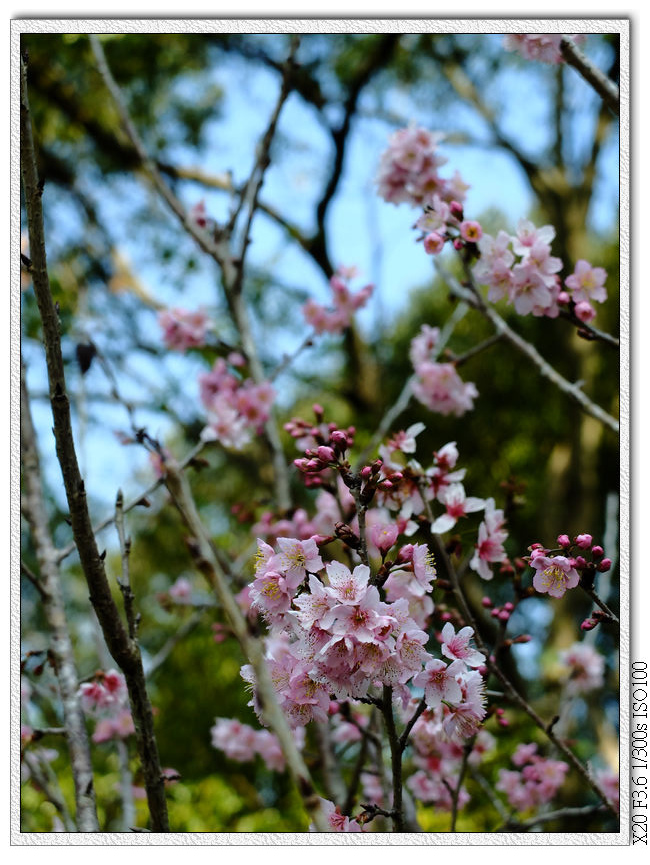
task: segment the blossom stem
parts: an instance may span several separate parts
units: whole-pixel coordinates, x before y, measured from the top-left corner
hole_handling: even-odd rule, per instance
[[[586,586],[581,583],[579,585],[583,590],[617,626],[620,626],[619,618],[615,614],[600,598],[593,589]]]
[[[436,269],[454,295],[463,299],[490,321],[496,331],[536,366],[540,374],[552,382],[555,386],[578,404],[585,412],[598,420],[611,431],[619,434],[619,422],[590,399],[577,385],[570,382],[560,375],[551,364],[542,357],[535,347],[513,330],[496,311],[493,307],[485,303],[473,280],[469,268],[465,268],[469,287],[465,287],[436,261]]]

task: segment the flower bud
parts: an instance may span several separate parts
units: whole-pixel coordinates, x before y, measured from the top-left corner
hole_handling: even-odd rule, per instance
[[[483,607],[488,608],[493,606],[493,602],[491,600],[488,596],[484,596],[481,602]]]
[[[557,542],[558,546],[563,547],[569,547],[571,542],[567,534],[562,534],[557,537]]]
[[[322,445],[318,447],[317,452],[319,459],[326,463],[335,462],[336,460],[336,456],[333,449],[328,446]]]
[[[604,554],[604,549],[599,545],[594,545],[591,550],[593,558],[601,558]]]
[[[592,545],[593,539],[590,534],[581,534],[575,537],[575,542],[580,548],[584,549],[588,549]]]
[[[609,558],[603,558],[601,562],[597,566],[597,570],[600,572],[605,572],[611,569],[612,564],[612,560]]]

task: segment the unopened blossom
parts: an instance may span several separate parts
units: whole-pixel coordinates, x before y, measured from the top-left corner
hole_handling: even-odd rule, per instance
[[[201,311],[193,312],[177,308],[162,310],[158,315],[158,322],[163,331],[163,339],[167,348],[183,352],[190,348],[203,346],[205,344],[206,334],[209,328],[209,321],[205,313]]]
[[[575,588],[579,582],[579,575],[567,557],[563,556],[550,557],[543,555],[538,555],[529,562],[536,572],[533,581],[534,588],[541,593],[547,593],[553,597],[562,598],[567,589]]]
[[[457,634],[451,622],[447,622],[442,629],[442,646],[441,651],[444,656],[450,659],[457,659],[462,660],[468,667],[480,667],[485,661],[485,656],[476,649],[470,646],[470,641],[474,634],[473,629],[469,626],[461,628]]]
[[[589,301],[580,301],[575,304],[574,313],[576,317],[585,324],[589,324],[596,316],[596,311]]]

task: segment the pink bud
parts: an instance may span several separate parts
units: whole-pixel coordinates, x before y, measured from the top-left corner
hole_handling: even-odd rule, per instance
[[[565,305],[569,303],[571,299],[569,293],[565,291],[561,291],[558,295],[557,302],[562,305]]]
[[[591,619],[587,619],[582,622],[581,626],[581,630],[585,631],[589,631],[595,628],[597,623]]]
[[[593,541],[592,535],[588,534],[581,534],[575,537],[575,541],[578,546],[583,549],[586,549],[590,547]]]
[[[594,545],[592,548],[592,556],[595,558],[599,558],[603,556],[604,554],[604,549],[599,545]]]
[[[505,610],[501,610],[498,614],[498,616],[499,620],[504,622],[508,621],[510,617],[510,613],[509,612]]]
[[[557,542],[558,546],[563,547],[569,547],[571,542],[567,534],[562,534],[557,537]]]
[[[348,444],[348,438],[345,432],[337,429],[330,433],[330,440],[333,445],[340,449],[345,450]]]
[[[368,480],[372,474],[372,470],[370,466],[364,466],[360,473],[362,478],[365,480]]]
[[[582,556],[577,556],[575,559],[575,567],[578,568],[583,568],[587,565],[585,558]]]
[[[514,604],[511,602],[506,602],[504,605],[504,609],[510,612],[515,609],[514,608]]]
[[[458,219],[462,219],[464,211],[463,205],[459,201],[454,200],[449,203],[449,209],[452,216]]]
[[[484,596],[481,602],[483,606],[487,608],[492,606],[493,605],[491,600],[488,596]]]
[[[336,461],[336,456],[333,449],[330,447],[322,445],[317,448],[317,454],[320,460],[327,463]]]
[[[581,301],[575,305],[575,314],[578,319],[584,323],[587,323],[594,319],[596,315],[596,311],[588,301]]]
[[[454,248],[458,251],[462,249],[464,245],[464,244],[462,240],[463,239],[457,238],[453,241],[453,244]]]
[[[324,408],[320,404],[314,403],[312,409],[315,415],[320,422],[324,414]]]
[[[499,608],[496,607],[491,610],[491,616],[495,618],[499,617],[499,615],[501,611]]]
[[[610,569],[612,564],[612,560],[608,558],[604,558],[597,566],[597,570],[600,572],[605,572]]]

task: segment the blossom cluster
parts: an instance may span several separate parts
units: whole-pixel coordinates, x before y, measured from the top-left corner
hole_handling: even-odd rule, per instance
[[[268,419],[275,394],[274,389],[268,380],[257,384],[250,378],[244,378],[236,370],[244,365],[244,359],[237,353],[231,353],[227,360],[218,358],[209,372],[199,375],[200,397],[207,414],[208,423],[201,436],[204,441],[217,441],[226,447],[239,450],[248,444]]]
[[[285,758],[276,735],[266,729],[257,730],[235,719],[221,718],[216,718],[214,726],[210,729],[212,746],[221,751],[230,759],[237,762],[251,762],[257,755],[261,758],[269,769],[273,771],[283,771],[285,767]],[[297,743],[301,748],[304,743],[302,731],[296,731],[297,737]]]
[[[418,719],[412,729],[410,741],[413,749],[413,761],[416,771],[408,778],[406,785],[414,797],[420,801],[434,805],[438,810],[452,810],[452,792],[456,786],[465,757],[465,749],[463,744],[444,735],[442,714],[440,710],[427,709]],[[474,767],[494,748],[495,740],[485,729],[481,729],[474,740],[467,762]],[[463,785],[458,792],[458,807],[463,807],[469,800],[469,795]]]
[[[405,202],[414,205],[422,205],[430,201],[435,194],[443,201],[459,200],[463,201],[468,188],[457,171],[451,179],[443,179],[439,173],[439,168],[448,160],[438,152],[438,146],[443,137],[442,133],[434,133],[414,125],[410,126],[396,131],[390,138],[388,147],[381,156],[377,179],[378,193],[384,200],[397,204]]]
[[[562,39],[566,38],[564,34],[523,34],[511,33],[504,36],[504,46],[506,50],[519,52],[525,59],[539,61],[551,64],[559,64],[565,62],[560,47]],[[584,34],[573,34],[569,37],[576,43],[583,42],[586,38]]]
[[[158,322],[163,332],[163,338],[165,345],[168,349],[183,352],[190,348],[196,348],[205,345],[207,332],[210,328],[210,323],[206,313],[200,310],[194,312],[179,308],[171,308],[160,311],[158,315]]]
[[[356,272],[354,268],[339,268],[329,281],[329,287],[332,293],[332,304],[329,308],[320,304],[313,300],[309,300],[302,308],[303,315],[307,323],[311,325],[317,334],[325,333],[340,333],[351,324],[354,313],[366,305],[374,289],[374,285],[368,284],[356,292],[350,290],[349,282]]]
[[[500,769],[496,789],[506,794],[510,805],[518,811],[522,811],[544,805],[552,800],[561,786],[569,767],[565,762],[545,758],[537,754],[537,744],[519,744],[512,758],[512,762],[519,770]]]
[[[585,260],[578,260],[573,273],[564,280],[564,289],[558,274],[563,265],[560,259],[551,255],[551,242],[555,236],[555,230],[550,224],[537,229],[529,220],[521,219],[513,236],[502,230],[495,237],[483,235],[477,244],[480,257],[472,271],[478,282],[489,286],[488,299],[493,302],[506,298],[519,314],[526,315],[557,317],[561,308],[571,305],[577,318],[586,323],[596,317],[592,301],[603,302],[608,297],[604,285],[607,275],[603,268],[593,267]]]
[[[574,644],[560,654],[560,660],[568,672],[565,689],[567,694],[573,696],[586,694],[603,686],[605,663],[603,656],[591,645],[583,642]]]
[[[409,355],[414,368],[413,392],[416,398],[431,411],[445,415],[453,415],[458,417],[473,409],[473,400],[479,396],[475,384],[463,382],[453,363],[440,363],[435,360],[436,346],[439,339],[439,329],[423,325],[418,335],[414,337],[411,343]]]
[[[530,546],[531,554],[528,558],[530,565],[536,572],[533,579],[533,586],[539,593],[548,593],[551,597],[560,598],[570,589],[575,588],[581,581],[586,585],[592,585],[596,572],[607,572],[612,567],[612,560],[604,556],[604,549],[598,544],[594,544],[592,535],[585,532],[574,537],[572,542],[567,534],[560,534],[557,539],[558,546],[557,550],[550,550],[538,542]],[[583,626],[584,631],[591,628]],[[590,554],[590,559],[585,558]]]
[[[79,687],[79,695],[82,708],[97,720],[92,739],[95,743],[103,742],[115,738],[126,738],[135,732],[132,718],[128,702],[128,694],[125,680],[122,674],[114,670],[98,671],[91,681],[83,682]]]
[[[358,564],[352,570],[340,561],[323,562],[315,540],[279,539],[277,550],[259,539],[254,582],[249,590],[253,606],[268,623],[267,660],[280,704],[293,726],[304,725],[314,719],[326,721],[331,699],[341,700],[366,698],[374,687],[391,686],[404,705],[412,698],[407,683],[424,689],[428,706],[446,706],[445,733],[452,738],[473,735],[485,715],[481,675],[468,667],[481,665],[485,658],[468,645],[473,631],[466,627],[456,634],[450,622],[444,627],[442,653],[452,664],[434,659],[425,648],[429,635],[409,614],[410,583],[416,585],[415,594],[430,594],[437,571],[426,545],[408,545],[399,551],[381,590],[371,578],[370,566]],[[242,678],[254,685],[254,673],[248,665],[242,668]]]
[[[442,199],[438,195],[434,195],[429,203],[424,205],[423,213],[416,222],[414,227],[422,232],[421,238],[425,251],[431,255],[438,255],[449,240],[457,251],[467,247],[474,253],[476,244],[483,235],[483,229],[479,222],[465,219],[463,206],[459,201],[453,200],[449,202]]]

